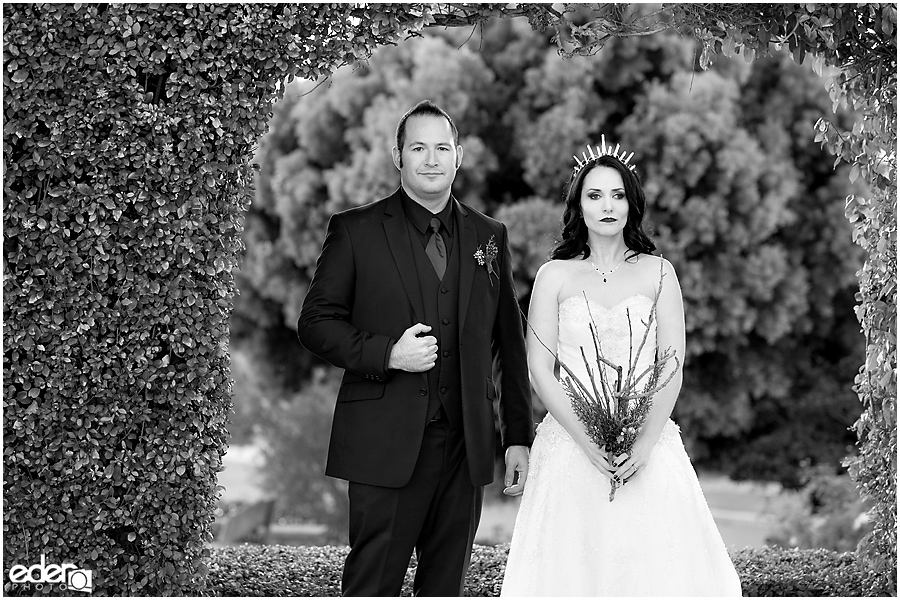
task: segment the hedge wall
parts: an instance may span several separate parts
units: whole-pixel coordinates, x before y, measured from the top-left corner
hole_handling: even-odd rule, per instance
[[[209,540],[230,401],[227,324],[234,288],[231,271],[239,251],[242,213],[249,201],[250,159],[286,76],[314,77],[353,55],[354,37],[319,22],[346,22],[347,6],[327,6],[317,10],[288,5],[118,5],[4,4],[4,18],[4,380],[4,574],[15,564],[68,563],[92,571],[95,594],[184,594],[201,588],[209,558],[203,544]],[[5,579],[6,594],[52,593],[54,587],[19,583]]]

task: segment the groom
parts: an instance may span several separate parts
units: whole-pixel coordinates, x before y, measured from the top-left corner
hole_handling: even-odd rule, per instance
[[[499,398],[500,430],[506,465],[507,494],[520,494],[527,475],[528,449],[533,438],[532,411],[522,324],[515,295],[506,226],[459,203],[449,192],[463,155],[456,127],[445,111],[425,100],[408,111],[398,124],[392,160],[400,173],[400,188],[387,198],[333,215],[298,322],[298,338],[307,349],[345,370],[336,405],[325,474],[349,481],[350,547],[342,578],[343,596],[399,596],[412,551],[418,556],[414,588],[415,595],[461,596],[480,514],[484,486],[492,481],[495,440],[493,401]],[[502,370],[500,391],[496,389],[491,370],[496,358]]]

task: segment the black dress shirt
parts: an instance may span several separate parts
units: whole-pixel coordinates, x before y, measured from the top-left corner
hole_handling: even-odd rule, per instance
[[[430,236],[429,229],[431,219],[436,216],[442,222],[441,233],[449,256],[452,250],[454,225],[453,208],[452,198],[439,213],[435,214],[410,198],[401,187],[402,203],[407,219],[413,224],[423,248],[427,245]]]

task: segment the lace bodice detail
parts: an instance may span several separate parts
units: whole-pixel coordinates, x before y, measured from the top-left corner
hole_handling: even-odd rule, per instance
[[[557,355],[560,361],[572,369],[585,385],[589,385],[584,360],[581,353],[582,349],[597,378],[597,364],[595,348],[590,329],[592,322],[596,329],[601,353],[606,359],[623,368],[623,377],[627,372],[629,361],[634,361],[640,348],[640,354],[636,364],[636,373],[640,373],[652,363],[656,356],[657,342],[657,327],[654,319],[642,349],[641,344],[653,304],[653,299],[640,294],[627,297],[610,309],[582,296],[571,296],[559,304],[559,325]],[[616,371],[607,366],[606,371],[611,383],[615,383]]]

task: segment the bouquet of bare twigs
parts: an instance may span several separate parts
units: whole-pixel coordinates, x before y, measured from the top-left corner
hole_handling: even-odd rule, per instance
[[[663,272],[661,267],[660,282],[636,354],[634,350],[630,313],[626,310],[629,326],[629,362],[627,369],[606,359],[603,355],[595,324],[592,316],[590,326],[596,358],[596,371],[591,365],[582,346],[581,353],[589,380],[590,387],[584,384],[567,365],[559,361],[560,367],[566,374],[561,380],[576,415],[583,424],[590,439],[606,452],[610,463],[618,456],[629,453],[651,408],[653,396],[667,385],[677,370],[678,359],[671,348],[656,356],[652,364],[638,373],[637,362],[647,341],[652,324],[656,318],[657,303],[662,289]],[[674,357],[677,366],[661,384],[660,380],[666,363]],[[617,489],[623,483],[615,476],[611,482],[609,500],[613,501]],[[616,372],[616,382],[610,382],[604,364]]]

